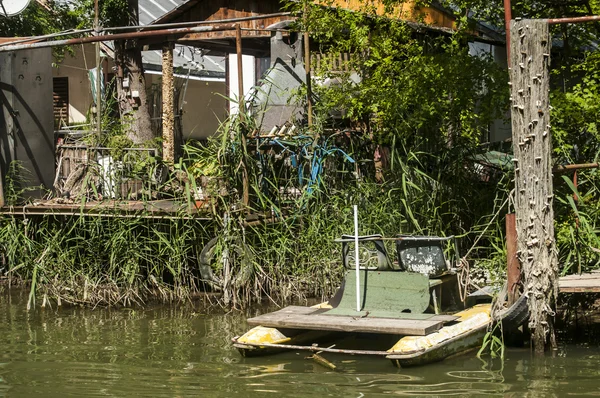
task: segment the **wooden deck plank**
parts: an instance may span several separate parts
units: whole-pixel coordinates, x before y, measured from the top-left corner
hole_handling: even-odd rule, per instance
[[[579,275],[577,274],[564,276],[559,278],[559,293],[600,293],[600,272],[592,272]]]
[[[576,275],[578,274],[564,276],[559,278],[560,281],[582,280],[596,280],[600,281],[600,274],[598,273],[588,273],[590,274],[586,274]]]
[[[435,316],[426,320],[415,320],[367,317],[363,318],[320,314],[318,309],[304,307],[290,306],[278,311],[248,319],[249,326],[259,326],[296,329],[318,330],[329,331],[374,333],[408,335],[426,335],[441,329],[446,318],[453,320],[457,317]]]

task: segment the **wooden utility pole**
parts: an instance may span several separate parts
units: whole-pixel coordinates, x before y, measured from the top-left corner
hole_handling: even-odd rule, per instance
[[[543,353],[549,339],[554,346],[553,309],[557,294],[557,278],[558,268],[557,251],[554,232],[552,166],[551,161],[552,148],[549,115],[549,72],[551,43],[548,20],[520,20],[511,22],[510,29],[511,44],[510,65],[512,112],[512,134],[515,168],[515,206],[517,233],[517,254],[521,263],[524,280],[524,290],[528,297],[530,313],[529,327],[532,333],[532,340],[536,353]]]
[[[173,64],[173,51],[174,47],[172,42],[167,42],[162,49],[162,116],[163,160],[166,162],[174,162],[175,153],[174,116],[174,87]]]

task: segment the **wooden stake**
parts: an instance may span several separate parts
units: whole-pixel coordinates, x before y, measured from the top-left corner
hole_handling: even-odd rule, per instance
[[[311,359],[312,359],[317,363],[322,366],[323,366],[332,370],[336,370],[336,365],[326,359],[317,353],[314,354],[306,358]]]

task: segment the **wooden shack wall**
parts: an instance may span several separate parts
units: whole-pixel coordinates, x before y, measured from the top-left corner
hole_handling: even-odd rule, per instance
[[[238,18],[243,18],[278,13],[282,12],[283,3],[278,0],[265,1],[263,0],[221,0],[213,1],[199,1],[196,5],[180,14],[176,19],[178,22],[201,21],[217,21]],[[244,37],[270,37],[271,33],[267,31],[259,31],[275,23],[290,19],[290,16],[276,17],[240,22],[242,29],[258,29],[243,32]],[[186,36],[185,40],[200,40],[224,38],[230,38],[235,37],[235,31],[221,31],[192,34]]]

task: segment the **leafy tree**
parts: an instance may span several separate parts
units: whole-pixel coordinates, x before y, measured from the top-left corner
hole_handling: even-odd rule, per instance
[[[460,31],[451,36],[433,32],[419,31],[400,19],[380,17],[371,2],[365,2],[360,13],[311,5],[306,22],[306,28],[325,54],[324,59],[346,53],[353,54],[342,72],[337,64],[325,63],[317,72],[321,78],[337,82],[332,85],[315,87],[319,97],[316,109],[326,116],[329,109],[342,109],[348,119],[358,122],[373,133],[378,143],[387,143],[400,139],[409,148],[443,152],[450,147],[478,145],[486,132],[491,121],[501,116],[507,108],[508,92],[505,72],[489,57],[475,57],[468,55],[468,33]],[[402,1],[386,1],[387,12]],[[352,74],[360,76],[360,81],[351,78]]]
[[[123,129],[128,138],[136,145],[148,144],[154,137],[152,133],[150,116],[146,90],[145,79],[142,60],[141,49],[136,40],[122,40],[115,42],[115,61],[117,68],[117,89],[118,101]],[[105,27],[134,26],[139,25],[138,0],[101,0],[99,4],[100,24]],[[93,27],[94,11],[94,0],[85,0],[77,3],[76,9],[81,21],[80,26]],[[140,96],[132,100],[128,93],[135,90]],[[124,86],[125,80],[130,84],[128,90]]]
[[[487,134],[491,121],[503,117],[508,107],[507,71],[489,56],[470,56],[468,41],[473,40],[467,18],[461,22],[456,33],[443,32],[397,18],[394,8],[403,1],[384,1],[385,9],[373,7],[373,2],[364,1],[359,12],[313,4],[309,1],[291,5],[301,14],[299,30],[309,30],[314,51],[320,53],[322,62],[315,72],[314,92],[319,97],[314,106],[317,122],[316,129],[325,129],[332,124],[342,127],[352,127],[353,157],[359,160],[363,178],[367,181],[375,176],[380,156],[387,156],[388,166],[380,177],[382,194],[390,196],[405,212],[407,220],[413,220],[414,230],[403,231],[422,234],[462,234],[474,227],[480,219],[493,213],[494,197],[497,193],[504,194],[504,183],[497,191],[476,182],[472,156],[484,150],[480,146]],[[415,188],[409,181],[417,175],[436,175],[427,193],[421,191],[422,199],[409,202],[407,193]],[[424,224],[437,225],[435,229],[422,229]],[[335,113],[343,115],[341,120],[330,117]]]
[[[115,41],[115,62],[118,68],[117,87],[118,100],[123,129],[128,138],[135,144],[146,144],[153,139],[148,103],[146,95],[144,74],[140,47],[136,45],[136,40]],[[94,21],[94,0],[75,1],[71,0],[46,0],[42,2],[33,1],[22,14],[8,18],[0,18],[0,35],[7,37],[34,36],[55,33],[76,28],[92,28]],[[135,26],[139,24],[138,7],[138,0],[99,0],[100,14],[100,25],[106,27],[129,26]],[[131,102],[122,84],[126,78],[129,82],[129,90],[138,92],[140,97]],[[60,58],[65,49],[57,48],[54,53]]]
[[[345,53],[353,54],[344,73],[326,64],[316,72],[320,79],[338,82],[334,85],[314,87],[320,98],[315,107],[323,119],[328,121],[331,108],[342,110],[347,119],[369,132],[376,143],[402,142],[407,151],[420,151],[438,155],[425,169],[444,166],[452,177],[464,173],[464,156],[477,149],[488,123],[507,110],[507,74],[489,59],[468,56],[466,42],[477,20],[493,25],[498,33],[504,33],[504,9],[502,0],[448,0],[441,3],[456,14],[458,30],[451,36],[416,31],[404,22],[392,18],[394,7],[403,4],[401,0],[384,1],[386,14],[377,13],[372,2],[364,1],[361,13],[321,7],[306,1],[307,19],[302,21],[326,59]],[[554,154],[557,163],[595,163],[600,158],[599,109],[600,79],[598,75],[599,57],[596,49],[600,33],[600,23],[556,25],[552,27],[553,42],[551,95]],[[561,249],[561,265],[567,270],[598,266],[596,251],[600,248],[595,231],[600,199],[600,173],[596,171],[579,171],[579,188],[558,177],[556,210],[558,243]],[[540,2],[528,0],[513,0],[512,16],[527,18],[548,18],[571,17],[600,14],[600,0],[556,0]],[[353,72],[363,78],[357,83],[349,78]],[[575,189],[580,200],[576,203],[566,200],[574,195]],[[296,5],[296,9],[302,14],[305,4]],[[466,188],[459,195],[472,195]],[[439,162],[439,156],[448,159],[444,164]],[[469,200],[460,200],[468,206]]]
[[[32,1],[26,9],[21,14],[10,17],[0,17],[0,36],[5,37],[22,37],[44,35],[74,28],[78,22],[77,15],[66,3],[54,0],[46,0],[43,5],[36,1]]]

